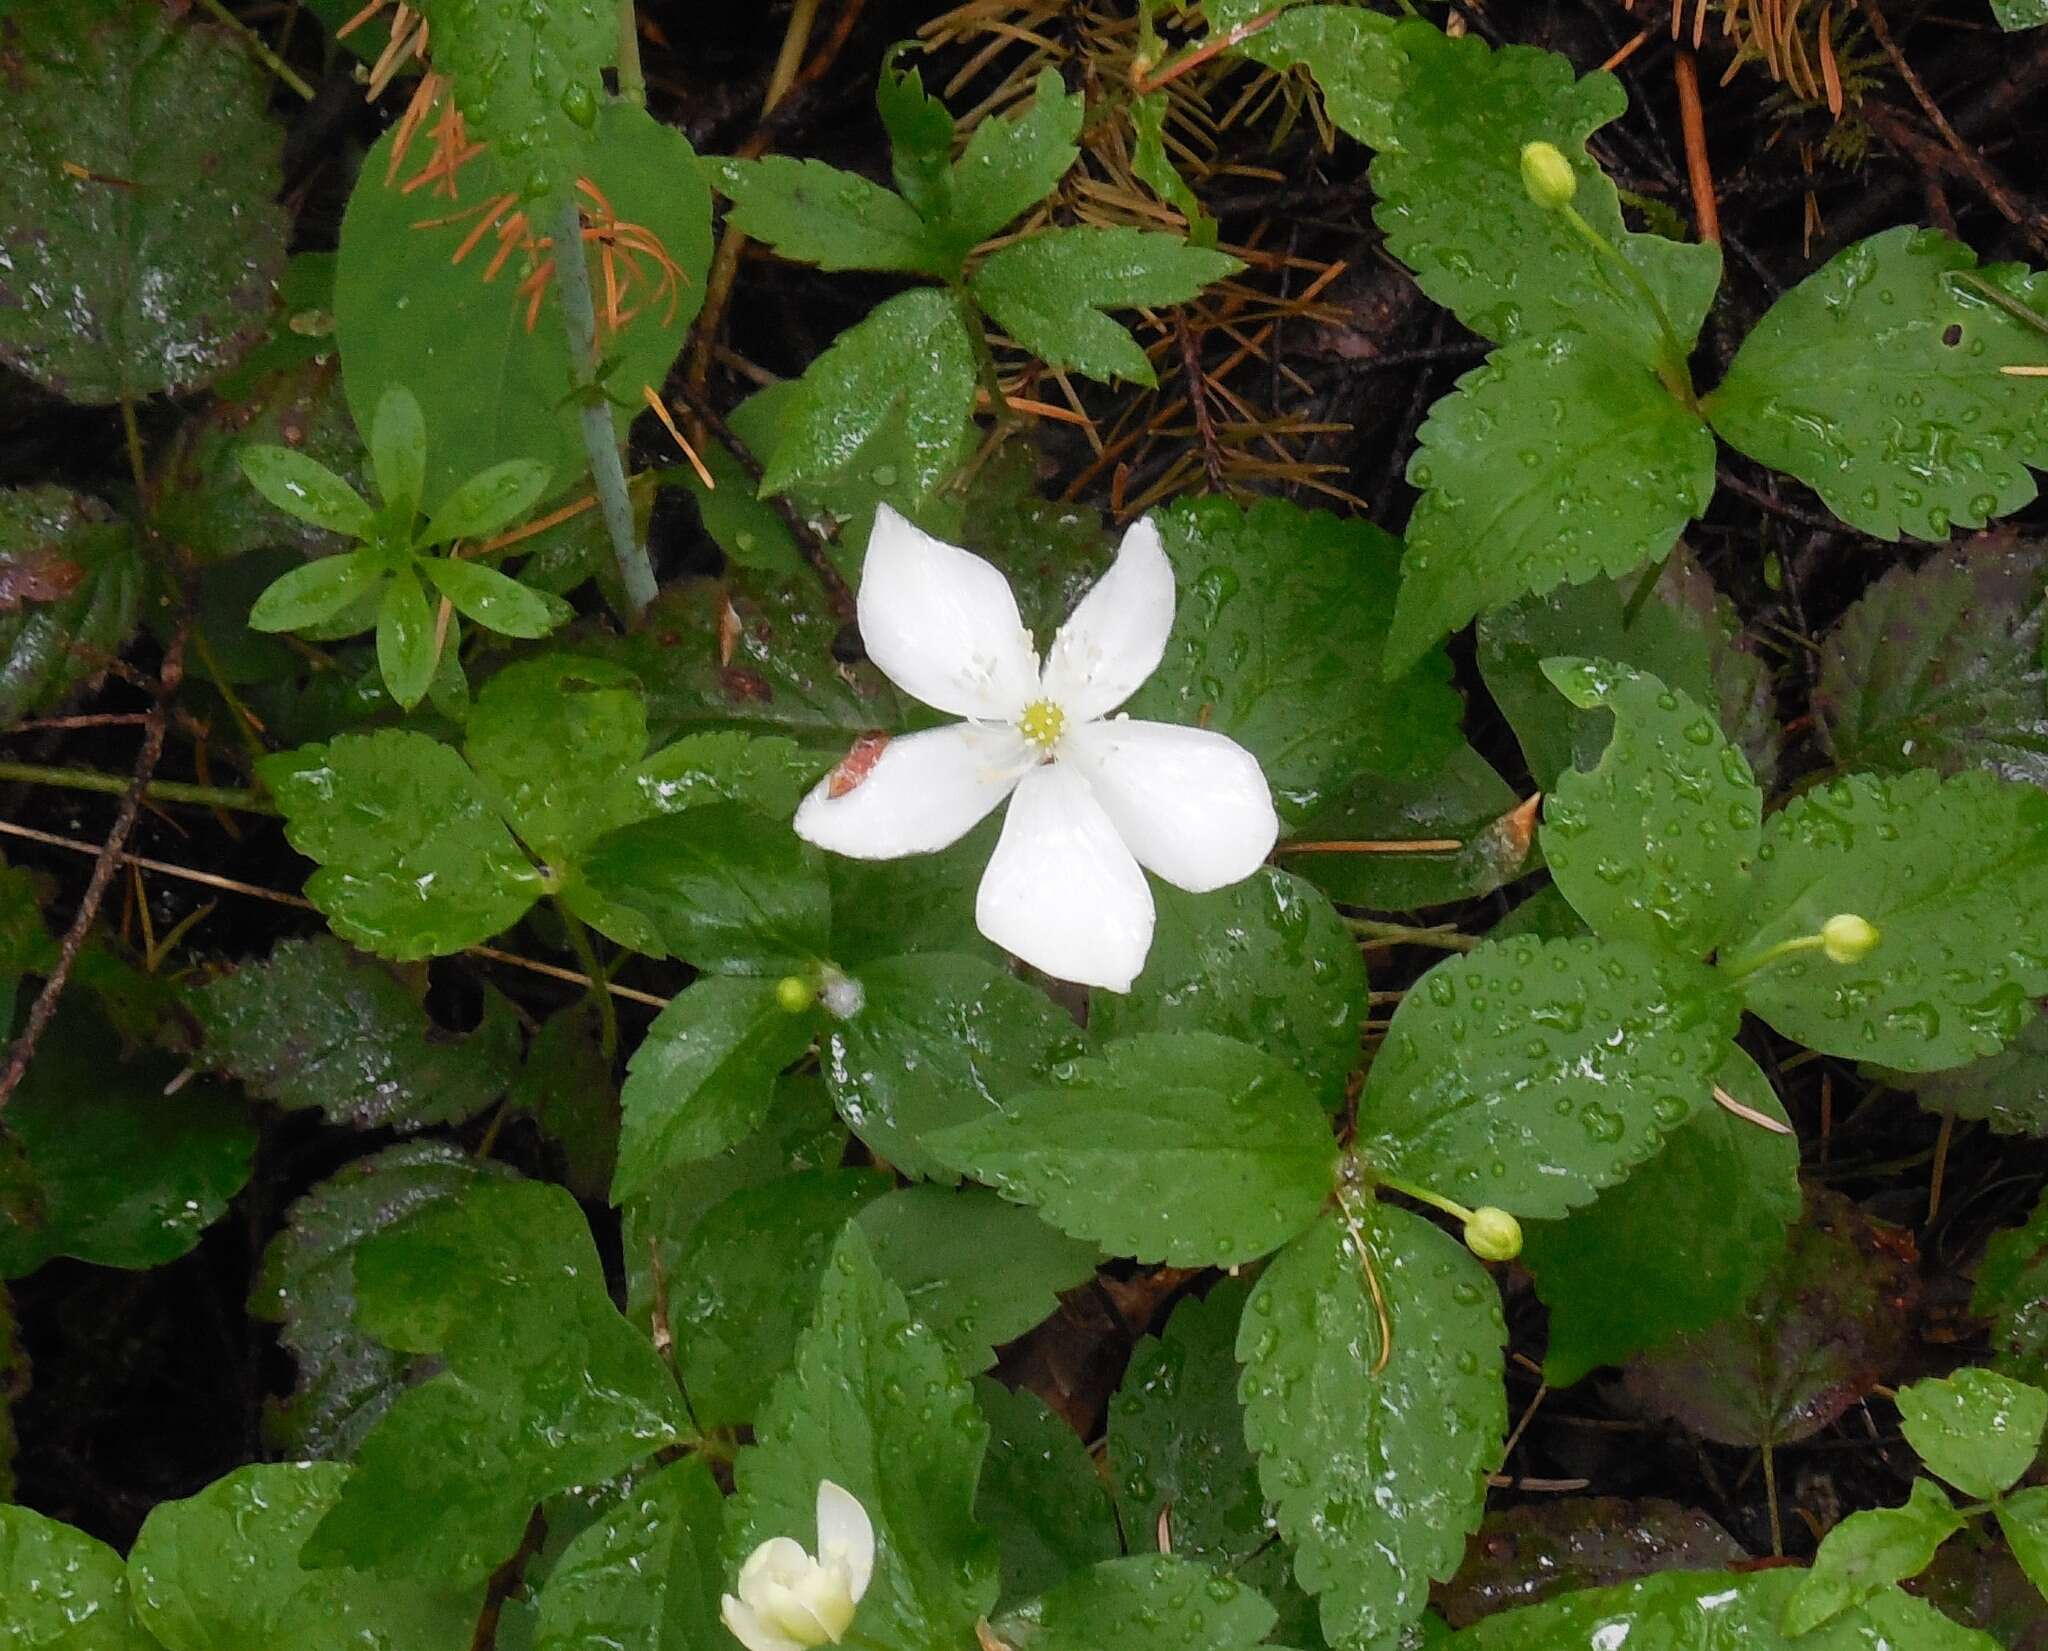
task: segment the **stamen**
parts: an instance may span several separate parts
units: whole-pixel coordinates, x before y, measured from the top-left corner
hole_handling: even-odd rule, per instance
[[[1050,700],[1038,700],[1028,705],[1019,717],[1017,728],[1025,739],[1043,751],[1050,752],[1061,736],[1066,725],[1066,716],[1062,708]]]

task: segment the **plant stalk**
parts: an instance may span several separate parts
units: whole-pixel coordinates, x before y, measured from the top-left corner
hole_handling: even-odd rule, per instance
[[[275,816],[279,811],[266,795],[259,791],[153,779],[143,789],[144,802],[170,802]],[[130,777],[88,769],[66,768],[0,760],[0,780],[116,795],[124,794],[133,782]]]

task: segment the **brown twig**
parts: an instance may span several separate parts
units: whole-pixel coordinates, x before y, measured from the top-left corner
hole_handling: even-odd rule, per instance
[[[1721,239],[1716,193],[1707,150],[1705,127],[1695,57],[1691,51],[1679,50],[1674,57],[1674,74],[1678,93],[1689,182],[1695,206],[1696,228],[1701,241],[1718,244]]]
[[[1226,467],[1209,403],[1209,387],[1201,366],[1199,350],[1185,316],[1177,313],[1174,321],[1184,372],[1188,402],[1194,419],[1202,453],[1204,470],[1212,488],[1223,489]]]

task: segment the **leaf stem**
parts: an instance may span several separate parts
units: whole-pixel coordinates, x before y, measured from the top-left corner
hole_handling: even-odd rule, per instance
[[[646,103],[646,84],[640,56],[636,6],[635,0],[617,0],[619,37],[617,69],[620,98],[635,107],[644,108]]]
[[[1470,952],[1482,943],[1480,937],[1464,934],[1449,925],[1418,927],[1363,917],[1346,917],[1344,921],[1354,935],[1374,944],[1411,944],[1458,952]]]
[[[1739,981],[1786,957],[1807,951],[1821,949],[1827,941],[1821,932],[1792,937],[1774,944],[1750,958],[1721,963],[1717,966],[1731,979]]]
[[[258,791],[152,779],[143,790],[144,802],[171,802],[275,816],[279,811],[266,795]],[[130,777],[89,769],[57,767],[0,760],[0,780],[116,795],[125,794],[132,782]]]
[[[1662,301],[1638,268],[1568,201],[1556,207],[1565,220],[1605,264],[1616,267],[1655,320],[1661,338],[1656,370],[1661,383],[1684,406],[1697,412],[1698,400],[1684,350]]]
[[[1416,1200],[1439,1210],[1462,1223],[1468,1223],[1474,1219],[1474,1212],[1444,1195],[1390,1176],[1380,1175],[1377,1178],[1380,1185],[1402,1193]]]
[[[247,50],[273,74],[304,100],[311,102],[316,96],[314,89],[288,65],[251,29],[232,14],[221,0],[200,0],[201,7],[239,37]]]
[[[618,1024],[616,1008],[609,990],[608,978],[597,956],[594,942],[585,923],[557,896],[553,902],[562,920],[571,948],[589,979],[588,994],[599,1018],[601,1050],[608,1067],[616,1058],[618,1043]]]

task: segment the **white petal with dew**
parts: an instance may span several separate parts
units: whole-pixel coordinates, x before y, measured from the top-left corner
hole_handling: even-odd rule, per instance
[[[965,835],[1009,795],[1034,758],[1023,738],[1007,725],[959,724],[891,739],[863,778],[838,797],[831,796],[832,776],[820,781],[800,804],[793,823],[798,836],[830,851],[860,859],[888,859],[943,849]]]
[[[960,716],[1013,721],[1037,691],[1037,659],[1005,576],[986,560],[930,536],[885,504],[878,507],[865,558],[857,602],[859,628],[869,658],[900,688],[925,704]]]
[[[721,1598],[721,1618],[727,1628],[748,1651],[807,1651],[802,1643],[768,1626],[753,1608],[728,1593]]]
[[[1128,699],[1158,668],[1172,628],[1176,607],[1174,572],[1150,517],[1140,519],[1125,532],[1115,562],[1076,607],[1054,638],[1042,675],[1041,691],[1075,721],[1102,717]]]
[[[865,1595],[871,1579],[875,1554],[875,1537],[872,1521],[861,1501],[833,1481],[823,1480],[819,1486],[816,1506],[819,1558],[828,1564],[837,1561],[845,1566],[853,1601],[857,1602]]]
[[[1170,883],[1192,892],[1207,892],[1251,876],[1272,850],[1279,828],[1268,785],[1253,755],[1218,732],[1125,718],[1087,724],[1070,732],[1061,745],[1062,760],[1086,777],[1098,802],[1137,861]]]
[[[1142,968],[1154,931],[1154,907],[1144,876],[1084,777],[1068,763],[1052,763],[1031,770],[1015,791],[1000,839],[978,889],[976,923],[986,937],[1048,974],[1080,984],[1124,992]]]

